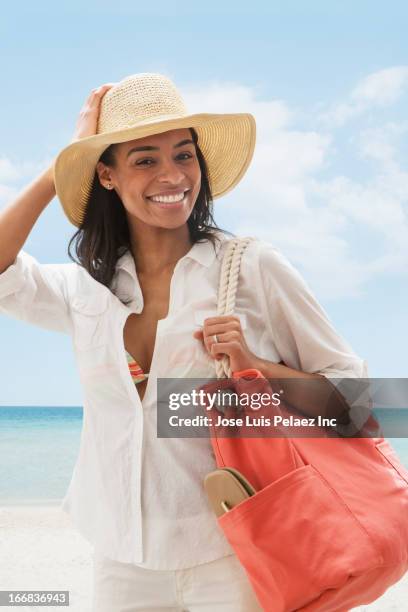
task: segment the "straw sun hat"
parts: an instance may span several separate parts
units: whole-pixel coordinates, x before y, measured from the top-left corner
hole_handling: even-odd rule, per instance
[[[189,114],[179,93],[172,81],[163,75],[151,73],[139,73],[126,78],[107,91],[102,99],[96,135],[76,140],[63,149],[56,158],[54,172],[56,192],[69,221],[79,228],[82,222],[95,175],[96,165],[103,151],[111,144],[124,142],[180,128],[194,128],[198,135],[198,144],[207,163],[210,185],[214,199],[225,194],[234,188],[243,176],[252,158],[255,144],[256,130],[254,117],[248,113],[221,114],[207,113]]]

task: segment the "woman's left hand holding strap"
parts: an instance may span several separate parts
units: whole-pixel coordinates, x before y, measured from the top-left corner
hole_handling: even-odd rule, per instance
[[[258,369],[260,365],[260,360],[249,348],[246,342],[239,317],[235,315],[225,315],[206,318],[202,329],[193,333],[194,337],[202,341],[205,348],[213,359],[221,359],[224,354],[228,355],[232,372],[252,368]]]

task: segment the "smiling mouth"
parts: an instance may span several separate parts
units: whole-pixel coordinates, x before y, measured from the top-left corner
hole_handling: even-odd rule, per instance
[[[185,190],[173,195],[167,195],[159,196],[161,195],[153,196],[147,196],[148,200],[153,203],[165,206],[171,206],[183,203],[186,197],[190,190]]]

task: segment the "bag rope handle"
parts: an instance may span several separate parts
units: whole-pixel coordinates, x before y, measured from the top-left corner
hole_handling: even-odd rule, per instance
[[[234,313],[241,261],[244,252],[248,245],[255,238],[249,237],[235,238],[229,241],[222,261],[219,285],[218,296],[217,314],[220,316],[227,315],[231,315]],[[215,360],[216,375],[218,379],[227,377],[230,378],[232,374],[230,367],[228,355],[224,355],[221,360]]]

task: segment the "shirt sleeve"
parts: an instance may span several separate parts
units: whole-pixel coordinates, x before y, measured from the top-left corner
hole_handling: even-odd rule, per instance
[[[318,302],[307,284],[300,274],[279,250],[266,242],[262,242],[259,251],[259,270],[264,298],[264,314],[267,325],[281,359],[287,366],[308,373],[318,373],[328,378],[341,391],[345,378],[368,378],[367,361],[356,355],[350,345],[335,329],[327,314]],[[349,416],[358,429],[365,423],[370,412],[369,403],[363,407],[361,397],[351,398],[346,398],[350,407]]]
[[[71,330],[71,321],[69,303],[67,293],[66,271],[70,264],[41,264],[32,256],[21,249],[14,262],[0,275],[0,313],[49,330],[70,334]]]

